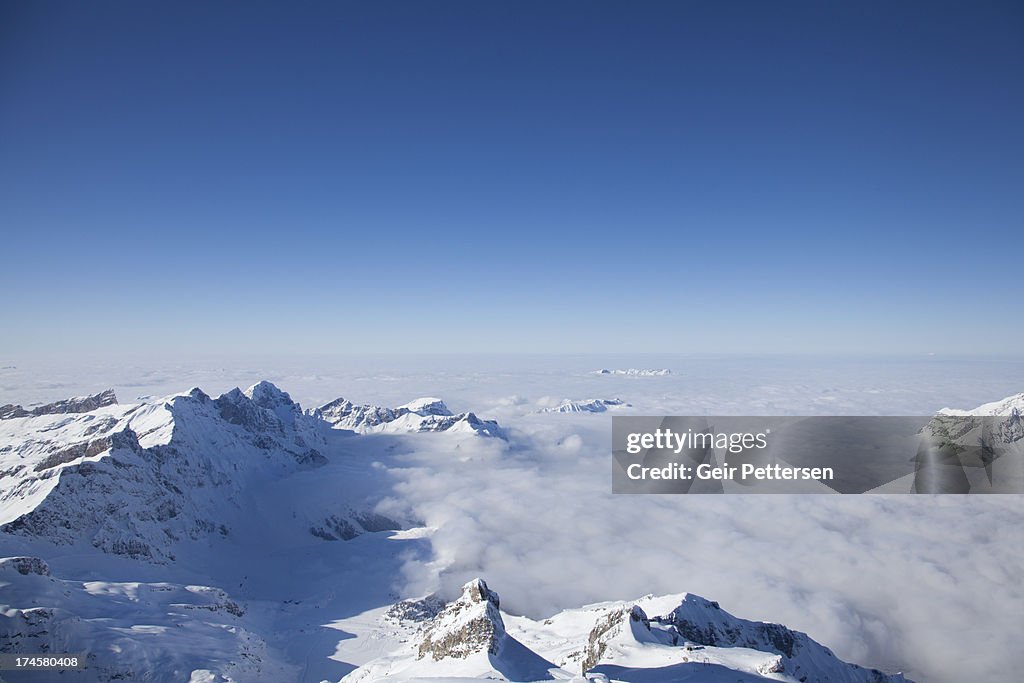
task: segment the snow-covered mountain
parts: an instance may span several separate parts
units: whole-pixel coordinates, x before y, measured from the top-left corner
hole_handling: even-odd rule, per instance
[[[920,448],[915,458],[914,490],[923,493],[942,492],[971,493],[1012,493],[1024,490],[1024,419],[1021,414],[1024,407],[1024,394],[1018,394],[970,410],[944,409],[925,425],[921,433],[927,437],[928,448]]]
[[[939,411],[940,414],[954,416],[1010,416],[1024,412],[1024,393],[1019,393],[1000,400],[984,404],[972,409],[962,410],[964,409],[945,408]]]
[[[142,404],[117,404],[112,393],[54,403],[26,414],[0,420],[0,532],[48,540],[59,545],[90,544],[102,551],[158,563],[173,561],[177,542],[231,534],[231,520],[242,510],[253,485],[327,463],[326,451],[336,450],[344,434],[330,428],[359,425],[359,431],[371,431],[375,414],[386,418],[378,426],[397,432],[440,431],[466,435],[505,436],[495,422],[479,420],[472,412],[453,416],[439,399],[423,399],[395,409],[356,407],[338,401],[308,414],[284,392],[265,380],[244,391],[235,388],[214,400],[199,389]],[[350,539],[364,532],[398,528],[388,517],[342,504],[310,521],[309,532],[325,540]]]
[[[441,399],[425,396],[394,408],[372,405],[359,405],[340,397],[312,411],[310,415],[328,422],[336,429],[343,429],[363,433],[444,432],[485,436],[507,439],[507,434],[495,421],[481,419],[471,412],[453,414]]]
[[[562,680],[629,681],[701,680],[711,682],[772,680],[805,683],[903,683],[904,677],[846,663],[805,634],[777,624],[740,619],[720,608],[719,604],[694,595],[647,596],[635,601],[601,603],[564,611],[542,621],[502,613],[498,596],[477,578],[465,585],[459,598],[441,608],[433,598],[396,604],[380,621],[382,634],[400,643],[395,650],[364,665],[343,679],[344,683],[369,683],[373,681],[452,681],[485,678],[520,681]]]
[[[579,400],[565,399],[555,406],[541,409],[539,412],[546,413],[582,413],[586,412],[595,413],[605,412],[610,408],[624,407],[629,405],[618,399],[585,399]]]
[[[970,446],[992,442],[1006,444],[1010,444],[1024,439],[1024,392],[1001,400],[981,405],[973,409],[965,410],[946,408],[942,410],[928,426],[929,430],[962,445]]]
[[[594,372],[593,374],[602,375],[642,376],[667,376],[672,374],[671,370],[666,368],[658,369],[640,369],[636,368],[620,369],[608,369],[604,368]]]
[[[180,540],[230,534],[226,511],[238,507],[239,498],[250,482],[324,464],[325,439],[322,424],[303,413],[287,394],[264,381],[244,392],[235,389],[214,400],[198,389],[148,404],[108,404],[88,412],[43,414],[0,421],[0,530],[12,534],[46,539],[60,545],[89,544],[106,552],[160,563],[174,560],[173,546]]]

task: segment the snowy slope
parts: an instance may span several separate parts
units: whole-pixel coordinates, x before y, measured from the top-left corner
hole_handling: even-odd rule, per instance
[[[440,398],[423,397],[394,408],[371,405],[357,405],[343,398],[336,399],[310,412],[310,415],[328,422],[336,429],[343,429],[363,433],[447,432],[457,434],[488,436],[507,439],[507,433],[494,420],[482,420],[470,411],[454,415]]]
[[[0,595],[24,606],[0,608],[0,653],[65,653],[86,655],[86,670],[73,676],[72,680],[144,680],[158,672],[162,680],[187,681],[213,669],[235,680],[288,680],[296,677],[296,667],[276,660],[263,637],[244,628],[246,609],[217,588],[161,582],[154,583],[62,580],[52,576],[48,565],[38,558],[18,557],[0,559]],[[39,673],[3,673],[10,680],[43,680]]]
[[[31,416],[0,421],[0,529],[7,533],[45,539],[63,545],[87,543],[106,552],[159,563],[174,560],[173,546],[180,540],[230,533],[225,510],[238,508],[238,497],[253,480],[281,476],[298,469],[321,466],[326,460],[320,451],[326,447],[323,425],[306,415],[282,392],[268,383],[259,383],[245,392],[236,389],[214,400],[198,389],[154,403],[106,406],[84,414]]]
[[[199,389],[142,404],[116,404],[109,400],[81,399],[69,409],[70,401],[53,404],[61,408],[0,420],[0,531],[66,545],[87,543],[106,552],[159,563],[175,560],[174,546],[179,540],[229,535],[247,494],[259,482],[279,480],[293,473],[327,464],[327,454],[345,440],[341,427],[368,432],[443,432],[454,435],[506,437],[496,422],[480,420],[472,413],[453,415],[440,399],[420,399],[394,409],[357,406],[339,400],[308,414],[272,383],[262,381],[243,391],[236,388],[213,400]],[[397,523],[382,515],[338,504],[310,522],[309,532],[323,540],[349,539],[361,533],[397,529]]]
[[[966,410],[949,408],[944,408],[938,413],[953,416],[1010,416],[1024,412],[1024,393],[1019,393],[1003,399],[981,405],[975,408]]]
[[[113,401],[59,402],[61,408],[0,420],[0,554],[14,557],[0,561],[0,652],[91,652],[89,671],[75,674],[75,680],[190,680],[273,681],[339,679],[347,667],[328,658],[341,635],[323,625],[325,612],[337,615],[367,604],[381,604],[388,595],[400,564],[422,551],[423,543],[394,532],[404,524],[373,509],[388,490],[386,472],[374,458],[413,447],[417,439],[448,439],[430,433],[368,438],[367,444],[304,410],[270,382],[260,382],[246,390],[232,389],[214,400],[199,389],[142,403],[118,404]],[[407,407],[429,415],[441,402],[419,402]],[[22,680],[4,672],[3,680]]]
[[[555,406],[541,409],[539,412],[567,413],[596,413],[605,412],[611,408],[625,407],[629,405],[618,399],[586,399],[578,400],[566,399]]]

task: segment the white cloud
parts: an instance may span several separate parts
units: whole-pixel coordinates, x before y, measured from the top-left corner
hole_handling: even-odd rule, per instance
[[[509,450],[499,453],[488,443],[474,458],[454,460],[439,440],[435,449],[416,453],[395,492],[428,524],[438,528],[433,537],[436,562],[406,565],[411,591],[441,589],[450,594],[471,576],[483,576],[501,593],[505,609],[538,617],[589,602],[637,597],[646,593],[694,592],[716,600],[739,616],[780,622],[809,633],[846,659],[873,666],[902,668],[920,681],[1011,680],[1024,665],[1017,641],[1021,632],[1024,596],[1019,579],[1024,563],[1024,508],[1017,497],[832,496],[611,496],[608,419],[585,415],[577,420],[549,420],[519,434]]]

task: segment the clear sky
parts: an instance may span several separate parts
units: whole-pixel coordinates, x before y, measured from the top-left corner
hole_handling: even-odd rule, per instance
[[[986,2],[116,2],[8,2],[0,6],[0,284],[3,292],[0,356],[83,350],[358,352],[363,351],[647,351],[1007,353],[1018,351],[1024,328],[1020,307],[1024,203],[1024,4]]]

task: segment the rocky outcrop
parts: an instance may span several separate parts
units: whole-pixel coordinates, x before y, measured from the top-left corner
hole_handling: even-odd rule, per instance
[[[639,629],[650,631],[650,621],[643,609],[638,606],[634,605],[629,607],[614,609],[599,620],[589,633],[584,658],[582,662],[582,673],[589,671],[601,662],[610,641],[628,631]]]
[[[0,572],[11,570],[16,572],[21,575],[26,576],[31,574],[43,576],[50,576],[50,569],[48,565],[45,561],[37,557],[20,556],[16,557],[0,558]]]
[[[482,579],[474,579],[463,586],[461,596],[449,605],[435,617],[426,632],[418,649],[418,659],[429,657],[435,661],[447,658],[463,659],[474,653],[485,652],[496,656],[506,633],[499,609],[499,596],[489,589]]]
[[[24,408],[20,405],[8,404],[0,407],[0,419],[7,419],[57,414],[64,414],[87,413],[108,406],[117,404],[117,399],[112,388],[94,395],[79,397],[74,397],[48,404],[28,409]]]
[[[395,605],[386,616],[386,632],[403,634],[401,648],[366,664],[344,678],[344,683],[383,680],[462,680],[475,679],[522,680],[698,680],[705,674],[717,680],[752,680],[757,676],[811,683],[908,683],[901,674],[890,674],[841,661],[830,650],[806,635],[777,624],[744,620],[731,615],[714,602],[689,594],[644,597],[631,602],[606,602],[563,611],[541,621],[501,614],[497,596],[478,578],[464,585],[460,598],[437,612],[437,605],[412,600]]]
[[[327,541],[346,540],[351,540],[363,534],[384,531],[392,531],[400,529],[401,525],[393,519],[374,512],[360,512],[350,509],[342,513],[329,515],[310,527],[310,534]]]
[[[806,635],[792,631],[782,625],[764,622],[749,622],[737,619],[722,611],[717,602],[709,601],[694,595],[687,595],[681,604],[669,613],[654,619],[661,624],[671,626],[679,636],[680,640],[708,646],[744,647],[770,651],[791,658],[797,654],[805,641],[810,640]]]
[[[758,665],[757,668],[758,673],[765,675],[784,672],[785,668],[783,658],[780,656],[775,656]]]
[[[697,644],[704,647],[727,648],[746,648],[776,655],[757,667],[763,674],[785,672],[806,683],[827,683],[836,677],[832,672],[843,671],[844,680],[877,683],[902,683],[906,680],[901,674],[886,674],[880,671],[842,662],[827,648],[811,639],[807,634],[790,629],[780,624],[752,621],[738,618],[721,609],[718,603],[688,593],[678,605],[668,613],[652,618],[650,622],[671,633],[675,644]]]
[[[385,620],[401,625],[410,625],[417,626],[431,621],[445,609],[446,603],[437,596],[432,594],[420,599],[401,601],[391,606],[384,615]]]

